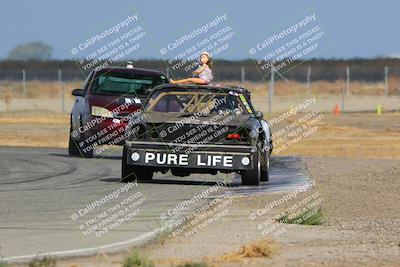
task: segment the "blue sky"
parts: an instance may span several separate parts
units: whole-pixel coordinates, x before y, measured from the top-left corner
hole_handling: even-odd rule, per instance
[[[141,43],[142,49],[138,57],[143,58],[162,58],[159,49],[184,32],[189,32],[192,28],[205,22],[215,14],[228,14],[229,24],[234,30],[236,38],[231,40],[229,53],[221,53],[219,57],[227,59],[241,59],[249,57],[248,49],[268,36],[271,31],[280,31],[306,13],[315,13],[318,18],[318,25],[323,26],[325,42],[330,44],[313,56],[328,58],[345,58],[362,57],[369,58],[388,55],[400,55],[400,35],[397,30],[397,20],[400,9],[400,1],[347,1],[343,0],[333,1],[313,1],[309,0],[291,1],[220,1],[216,0],[188,1],[133,1],[123,0],[115,1],[95,0],[80,1],[74,0],[63,1],[49,0],[12,0],[2,4],[0,11],[1,29],[0,59],[5,58],[10,50],[18,44],[31,41],[42,41],[52,46],[54,50],[53,59],[68,59],[72,57],[71,48],[97,30],[106,27],[124,16],[127,10],[135,10],[147,34],[147,38]]]

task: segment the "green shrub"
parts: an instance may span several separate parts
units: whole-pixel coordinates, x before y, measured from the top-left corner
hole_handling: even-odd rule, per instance
[[[142,257],[140,257],[139,253],[135,251],[135,252],[132,253],[132,255],[125,259],[124,263],[123,263],[122,267],[153,267],[155,266],[153,262],[150,260],[146,258]]]
[[[35,259],[33,260],[29,263],[29,267],[55,267],[56,265],[56,260],[52,258],[46,257],[45,257],[41,259]]]
[[[317,210],[309,209],[296,216],[291,218],[287,215],[283,215],[283,216],[277,219],[278,222],[291,224],[310,225],[318,225],[322,224],[322,220],[323,216],[321,207]]]

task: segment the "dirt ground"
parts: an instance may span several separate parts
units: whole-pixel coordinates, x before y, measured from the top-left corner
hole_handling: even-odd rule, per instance
[[[315,187],[275,207],[253,220],[249,218],[250,214],[265,207],[274,200],[282,199],[285,194],[273,194],[249,197],[235,197],[226,209],[228,213],[189,237],[182,234],[174,236],[164,236],[152,244],[135,249],[156,262],[156,266],[169,266],[189,262],[205,262],[213,266],[312,266],[400,266],[400,113],[386,113],[379,115],[372,113],[352,113],[339,115],[325,114],[324,119],[318,122],[318,130],[312,135],[291,146],[278,155],[303,155],[306,160],[307,169],[315,183]],[[68,138],[68,117],[53,115],[38,119],[35,114],[10,117],[3,113],[0,117],[0,145],[43,146],[66,147]],[[259,229],[259,225],[305,198],[317,193],[323,201],[317,206],[322,207],[323,219],[322,225],[296,225],[277,235],[265,234]],[[115,254],[102,254],[93,257],[59,260],[56,266],[121,266],[122,260],[130,251],[126,251]],[[296,119],[291,117],[277,127],[282,127]],[[260,254],[259,241],[265,241],[262,251],[269,251]],[[273,221],[271,225],[283,225]]]

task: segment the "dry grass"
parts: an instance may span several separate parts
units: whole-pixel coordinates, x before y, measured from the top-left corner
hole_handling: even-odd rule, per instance
[[[400,114],[394,114],[387,114],[379,116],[374,114],[366,114],[359,118],[355,118],[354,122],[344,120],[346,118],[357,115],[346,115],[342,117],[333,117],[329,115],[318,125],[318,129],[315,134],[305,138],[277,155],[294,155],[332,157],[367,158],[400,158],[400,132],[394,128],[390,128],[394,122],[400,120]],[[370,121],[365,119],[371,118],[387,126],[374,126],[373,122],[369,125]],[[364,121],[359,125],[355,125],[356,121]]]
[[[273,242],[270,240],[263,239],[259,240],[253,242],[249,244],[244,245],[237,251],[227,253],[219,257],[213,258],[210,257],[206,259],[209,262],[239,262],[255,258],[270,257],[276,253],[276,249],[273,245]]]
[[[37,115],[38,116],[30,115],[24,115],[22,114],[18,116],[1,114],[0,119],[0,146],[14,146],[37,147],[52,147],[65,148],[68,146],[69,124],[69,115],[49,115],[45,116]]]
[[[67,115],[58,115],[42,117],[40,116],[31,116],[27,115],[29,116],[0,116],[0,124],[44,124],[44,126],[48,124],[57,125],[68,125],[69,121],[69,116]]]
[[[340,95],[346,86],[346,80],[337,80],[332,82],[328,81],[320,81],[312,82],[310,88],[311,89],[310,93],[314,94]],[[288,80],[277,80],[275,83],[275,95],[279,96],[300,95],[307,93],[307,84]],[[350,93],[354,95],[384,95],[384,82],[366,82],[354,81],[350,83]],[[264,93],[268,92],[268,83],[254,82],[245,81],[244,87],[255,93]],[[400,78],[395,77],[391,77],[388,83],[389,95],[400,95]],[[227,84],[240,85],[240,81],[224,81],[223,84]]]
[[[220,256],[212,256],[204,257],[201,263],[193,263],[192,260],[186,259],[173,258],[161,259],[155,261],[158,265],[181,266],[209,266],[209,264],[219,263],[240,262],[244,262],[252,260],[259,258],[267,258],[271,257],[277,253],[277,249],[272,240],[263,239],[261,240],[257,240],[245,245],[243,245],[236,251],[226,253]]]
[[[52,82],[50,81],[46,82],[34,80],[32,81],[26,82],[25,98],[48,98],[50,99],[55,98],[60,98],[63,89],[57,81]],[[12,99],[17,98],[23,98],[23,86],[21,82],[7,81],[2,81],[0,84],[0,99],[4,101],[7,97]],[[64,82],[64,88],[65,96],[72,98],[71,91],[76,88],[81,88],[82,85],[82,81],[77,81],[73,82]]]
[[[48,82],[34,80],[26,83],[26,98],[59,98],[62,90],[58,81]],[[288,80],[275,80],[275,95],[282,96],[286,96],[304,94],[307,92],[307,84]],[[375,83],[367,82],[354,81],[350,83],[350,93],[356,95],[384,95],[384,82],[379,82]],[[337,80],[332,82],[326,81],[317,81],[311,83],[311,93],[314,94],[340,95],[345,85],[345,80]],[[1,81],[0,86],[0,99],[4,101],[6,99],[23,98],[23,88],[21,82],[7,81]],[[246,81],[243,86],[256,93],[264,93],[268,92],[268,83]],[[390,77],[389,82],[389,95],[400,95],[400,78],[394,77]],[[65,82],[65,96],[72,98],[71,91],[76,88],[81,88],[82,85],[82,81],[75,81],[73,82]],[[229,81],[221,81],[222,84],[240,85],[240,81]]]

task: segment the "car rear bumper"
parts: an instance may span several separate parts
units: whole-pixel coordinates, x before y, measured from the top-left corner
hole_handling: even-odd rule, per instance
[[[217,152],[221,151],[224,152],[249,153],[253,153],[258,150],[255,146],[239,145],[234,145],[212,144],[187,144],[168,142],[139,141],[130,141],[126,140],[125,146],[128,148],[146,149],[150,147],[153,149],[159,149],[171,151],[184,153],[189,150],[192,151],[204,151],[208,152],[212,151]]]
[[[128,164],[139,166],[147,166],[159,168],[181,168],[204,169],[227,170],[235,171],[251,169],[254,168],[253,163],[255,148],[248,146],[238,146],[216,145],[206,144],[208,145],[198,145],[193,149],[195,145],[184,145],[184,150],[181,149],[177,151],[176,148],[183,145],[159,142],[126,141],[125,145],[127,149],[127,156],[126,160]],[[189,149],[190,152],[185,154]]]

